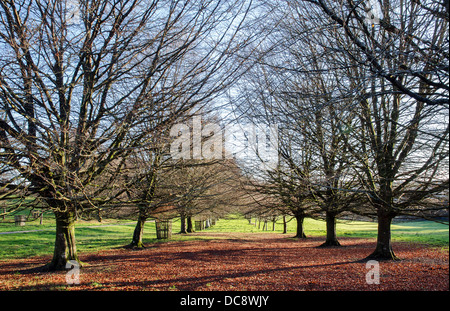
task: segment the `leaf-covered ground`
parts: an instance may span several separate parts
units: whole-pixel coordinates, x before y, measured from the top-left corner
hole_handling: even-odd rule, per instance
[[[303,291],[354,290],[432,290],[445,291],[449,290],[449,254],[448,249],[433,248],[417,244],[394,242],[394,251],[403,260],[396,262],[380,262],[380,284],[366,284],[366,274],[371,271],[366,268],[366,263],[359,261],[374,251],[375,239],[344,238],[340,240],[343,247],[317,248],[323,242],[323,238],[312,238],[304,240],[294,240],[280,234],[202,233],[216,236],[218,239],[191,241],[158,243],[141,250],[116,249],[94,253],[81,254],[81,260],[88,264],[81,269],[79,277],[80,285],[66,285],[66,272],[44,273],[31,273],[26,271],[44,265],[52,258],[48,256],[16,260],[0,261],[0,290],[246,290],[283,291],[288,290]]]

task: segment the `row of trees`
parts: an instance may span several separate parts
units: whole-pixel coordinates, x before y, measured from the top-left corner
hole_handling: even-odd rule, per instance
[[[129,170],[126,178],[132,181],[124,184],[127,188],[126,194],[120,197],[111,205],[104,206],[108,211],[110,217],[128,218],[137,216],[137,222],[130,247],[144,247],[142,241],[145,222],[150,218],[169,219],[180,218],[181,224],[180,233],[189,233],[194,231],[192,223],[194,217],[201,218],[220,218],[232,210],[234,205],[229,199],[236,194],[237,182],[239,171],[234,161],[180,161],[174,162],[166,153],[165,162],[161,159],[165,156],[152,154],[155,158],[137,162],[134,168]]]
[[[197,1],[159,0],[108,1],[48,0],[26,1],[0,0],[0,140],[1,198],[8,202],[34,204],[37,199],[54,213],[56,218],[56,236],[53,261],[47,267],[52,270],[64,269],[68,260],[79,261],[76,249],[74,221],[81,211],[119,204],[127,196],[145,215],[154,194],[154,181],[161,161],[159,137],[164,137],[173,123],[178,122],[218,96],[246,69],[245,61],[234,58],[234,53],[246,45],[250,38],[242,32],[243,23],[251,5],[245,1],[232,2],[217,0]],[[146,167],[128,176],[133,164],[147,163]]]
[[[158,212],[170,213],[174,208],[183,220],[203,210],[225,205],[254,206],[264,213],[268,207],[293,215],[300,225],[306,216],[322,217],[327,220],[327,245],[336,245],[335,220],[344,210],[378,217],[379,228],[375,258],[395,258],[390,242],[390,223],[395,216],[405,214],[427,217],[443,207],[434,198],[448,188],[448,19],[448,4],[432,1],[344,1],[310,0],[306,1],[140,0],[127,1],[47,0],[28,1],[0,0],[0,199],[13,208],[39,203],[56,215],[55,255],[48,269],[64,269],[68,260],[78,260],[75,239],[75,218],[86,212],[119,216],[134,214],[138,219],[131,246],[141,247],[144,222]],[[173,159],[170,152],[171,130],[176,123],[185,122],[211,109],[217,110],[219,119],[227,113],[224,121],[253,122],[262,125],[278,124],[277,159],[275,167],[260,165],[258,157],[239,161]],[[190,152],[197,153],[194,141],[189,141]],[[368,4],[378,4],[379,10],[371,9]],[[200,142],[212,133],[200,134]],[[299,225],[298,237],[305,236]]]
[[[291,214],[299,222],[297,237],[304,237],[301,225],[305,216],[322,217],[327,220],[327,245],[338,245],[335,230],[335,218],[345,211],[376,217],[378,221],[378,237],[376,249],[370,257],[380,259],[396,259],[390,240],[391,221],[399,214],[429,218],[445,208],[448,215],[449,127],[448,105],[449,95],[449,79],[448,2],[428,1],[341,1],[312,0],[298,1],[266,2],[264,7],[267,17],[259,27],[268,36],[259,50],[257,65],[245,76],[246,83],[237,91],[235,110],[260,123],[279,124],[279,161],[276,169],[260,171],[256,166],[246,168],[253,180],[248,187],[249,191],[257,192],[273,197],[270,201],[256,196],[262,206]]]

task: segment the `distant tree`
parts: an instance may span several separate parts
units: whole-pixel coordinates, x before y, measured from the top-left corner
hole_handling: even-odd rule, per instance
[[[193,225],[189,223],[195,217],[199,217],[208,219],[217,218],[224,214],[224,210],[238,204],[241,199],[235,197],[239,190],[238,178],[239,171],[235,165],[233,160],[227,160],[223,159],[218,161],[185,161],[177,166],[171,176],[167,181],[167,185],[176,198],[176,205],[182,221],[181,233],[186,233],[193,232],[187,228]],[[188,221],[188,226],[182,223]]]
[[[126,197],[123,198],[123,203],[119,204],[119,208],[125,206],[132,206],[132,214],[137,213],[137,220],[131,243],[127,246],[130,248],[143,248],[144,245],[142,241],[143,237],[145,223],[149,217],[159,209],[168,206],[172,206],[171,199],[166,193],[160,191],[160,179],[164,177],[164,153],[162,148],[155,148],[156,144],[152,150],[142,151],[130,158],[131,165],[125,174],[126,181],[122,184],[126,189]]]

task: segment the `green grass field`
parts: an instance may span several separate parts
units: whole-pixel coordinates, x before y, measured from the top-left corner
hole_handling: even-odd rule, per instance
[[[0,234],[0,260],[15,258],[22,258],[39,255],[51,255],[53,251],[54,239],[54,219],[50,217],[44,219],[43,225],[39,225],[38,221],[30,222],[22,227],[18,227],[11,223],[0,222],[0,233],[15,231],[33,231],[25,233]],[[129,220],[125,221],[107,220],[101,223],[94,221],[77,221],[76,230],[77,248],[80,253],[120,247],[130,243],[135,223]],[[412,222],[396,223],[392,224],[392,241],[403,241],[429,244],[436,247],[449,248],[449,226],[427,221]],[[216,222],[216,225],[205,230],[205,232],[236,232],[251,233],[262,232],[263,223],[258,230],[258,224],[253,225],[238,215],[231,215]],[[337,225],[337,232],[339,237],[353,237],[376,238],[377,224],[373,222],[349,221],[339,221]],[[306,219],[304,224],[306,236],[325,236],[325,221]],[[147,222],[145,227],[143,244],[162,242],[156,239],[156,231],[154,222]],[[198,234],[190,235],[173,234],[172,240],[188,240],[209,238]],[[282,223],[277,221],[274,232],[271,221],[268,225],[268,232],[282,233]],[[288,224],[288,236],[294,234],[296,227],[296,222],[291,220]],[[173,221],[173,233],[180,232],[180,221]]]
[[[423,243],[443,247],[448,247],[449,243],[449,226],[431,221],[413,221],[409,222],[400,222],[392,224],[392,241],[401,241]],[[351,221],[339,220],[336,227],[338,237],[353,237],[376,238],[377,234],[377,222]],[[220,220],[214,227],[208,230],[222,232],[263,232],[258,228],[258,224],[250,226],[248,221],[236,215],[230,215],[228,219]],[[305,232],[306,236],[326,236],[326,225],[324,221],[306,218],[304,222]],[[293,220],[288,223],[287,229],[288,233],[294,234],[296,227],[296,222]],[[275,232],[282,233],[282,224],[280,219],[275,226]],[[272,232],[272,222],[268,222],[268,232]],[[263,228],[262,222],[259,228]],[[254,218],[251,222],[254,223]]]

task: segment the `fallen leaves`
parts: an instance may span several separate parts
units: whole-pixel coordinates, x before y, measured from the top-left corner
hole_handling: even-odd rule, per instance
[[[12,260],[0,262],[0,290],[29,290],[33,289],[46,290],[224,290],[352,290],[449,290],[449,263],[448,250],[444,251],[408,243],[394,243],[394,249],[402,261],[398,262],[380,262],[380,285],[367,285],[365,277],[367,270],[364,262],[357,262],[371,253],[375,246],[375,239],[365,239],[343,238],[340,242],[345,247],[335,248],[317,248],[323,241],[317,238],[297,241],[278,234],[243,234],[238,236],[234,233],[233,238],[208,241],[169,242],[137,251],[118,249],[80,255],[82,260],[90,265],[80,270],[80,285],[65,285],[65,272],[20,274],[21,270],[45,264],[50,257],[36,257],[24,260]]]

